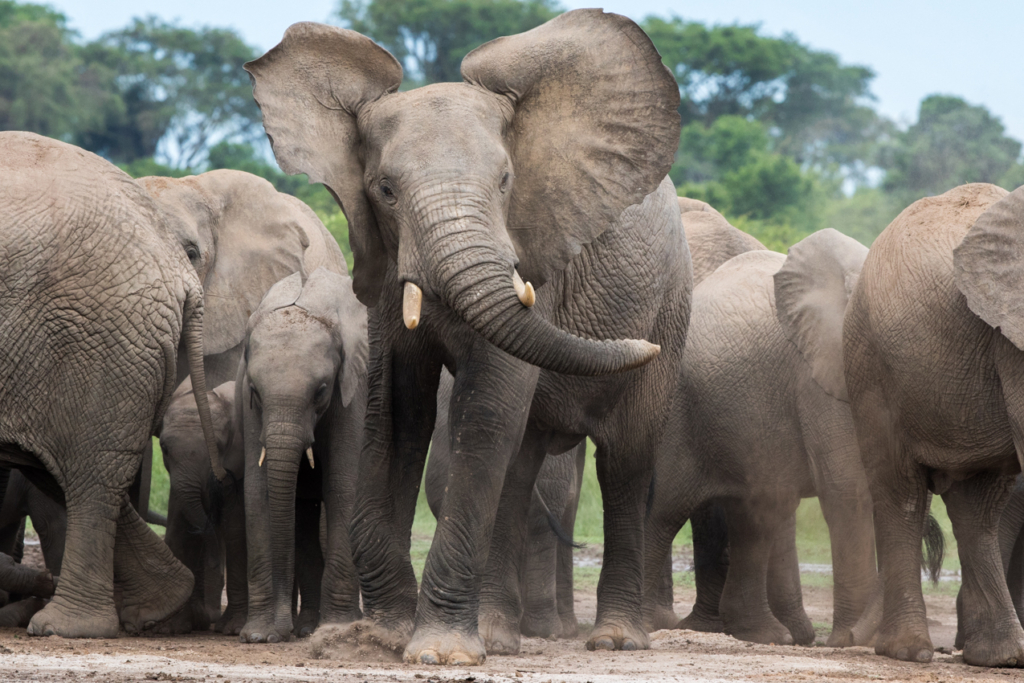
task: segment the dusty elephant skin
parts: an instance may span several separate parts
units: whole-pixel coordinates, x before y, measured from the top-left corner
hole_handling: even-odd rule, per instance
[[[666,178],[679,140],[678,87],[643,30],[624,17],[583,9],[567,13],[530,32],[493,41],[468,54],[462,65],[465,82],[437,84],[399,94],[402,68],[391,55],[358,33],[317,24],[296,24],[274,50],[247,66],[278,161],[287,172],[303,172],[332,189],[348,217],[354,257],[354,288],[370,311],[369,397],[352,539],[365,613],[385,642],[405,644],[405,658],[423,663],[479,664],[487,652],[517,652],[521,610],[516,582],[534,481],[545,454],[565,452],[588,434],[594,441],[605,506],[605,549],[597,617],[588,648],[648,648],[640,617],[643,506],[671,382],[685,340],[691,273],[674,188]],[[435,422],[437,389],[442,365],[456,377],[449,412],[453,459],[440,519],[418,592],[409,557],[409,533],[426,452]]]
[[[993,185],[971,184],[914,203],[896,218],[874,243],[852,296],[843,326],[845,374],[865,468],[869,472],[880,565],[884,582],[883,618],[876,643],[877,653],[903,660],[927,662],[933,657],[919,580],[920,544],[917,533],[926,514],[928,490],[942,495],[956,535],[963,572],[961,624],[965,662],[985,666],[1024,666],[1024,635],[1008,593],[998,539],[999,520],[1024,451],[1024,364],[1021,309],[1021,243],[1024,238],[1024,187],[1010,194]]]
[[[306,280],[297,272],[273,286],[249,321],[243,359],[239,366],[235,400],[244,430],[246,537],[248,553],[248,618],[240,633],[241,642],[282,642],[294,635],[308,636],[320,622],[351,622],[360,618],[359,588],[347,533],[355,494],[355,480],[366,407],[367,324],[365,307],[356,299],[348,275],[318,268]],[[303,608],[293,624],[292,600],[296,583]],[[327,542],[321,551],[321,514]]]
[[[695,288],[692,316],[673,415],[658,457],[651,511],[646,520],[645,616],[651,628],[674,626],[671,605],[660,592],[661,573],[672,539],[692,512],[710,500],[721,499],[726,515],[729,543],[729,566],[718,609],[725,632],[744,640],[765,643],[812,643],[815,634],[803,607],[795,545],[795,512],[801,497],[819,496],[832,535],[836,594],[831,646],[863,644],[873,635],[873,623],[857,628],[877,590],[868,484],[860,459],[849,405],[838,396],[844,389],[831,385],[814,364],[822,352],[841,358],[840,333],[849,287],[855,281],[867,249],[834,231],[826,229],[791,247],[789,257],[765,250],[748,251],[725,262]],[[693,615],[678,626],[695,628]]]
[[[0,266],[5,284],[0,296],[0,345],[5,355],[0,367],[0,462],[18,466],[37,486],[67,504],[67,535],[61,577],[53,600],[30,620],[29,634],[74,637],[114,637],[120,623],[130,632],[139,632],[175,612],[191,594],[193,578],[128,503],[127,489],[140,465],[142,453],[173,392],[179,345],[183,345],[196,388],[208,451],[216,448],[206,397],[202,355],[203,290],[183,248],[163,232],[160,213],[141,187],[108,162],[72,146],[27,133],[1,133],[0,167]],[[114,605],[115,580],[124,596],[120,615]]]
[[[525,520],[527,525],[525,555],[518,581],[518,591],[523,610],[519,630],[524,636],[547,638],[575,638],[579,631],[573,600],[573,551],[572,533],[579,501],[587,443],[582,440],[576,448],[561,454],[549,454],[538,472],[535,487]],[[450,436],[447,410],[439,410],[424,480],[428,505],[436,519],[440,516],[451,463]],[[447,405],[450,401],[454,377],[443,371],[438,394],[438,405]]]
[[[237,636],[245,622],[247,605],[247,578],[243,487],[244,461],[241,429],[235,410],[235,381],[225,382],[207,394],[215,429],[221,462],[228,475],[225,485],[211,485],[212,469],[199,428],[199,417],[190,379],[186,379],[176,390],[165,414],[160,431],[160,444],[170,483],[165,541],[176,557],[187,566],[195,578],[195,585],[188,605],[178,613],[155,628],[156,633],[169,634],[208,629],[212,620],[216,620],[215,630]],[[226,568],[227,609],[221,614],[223,578],[207,576],[208,552],[216,552],[210,568],[222,574]]]

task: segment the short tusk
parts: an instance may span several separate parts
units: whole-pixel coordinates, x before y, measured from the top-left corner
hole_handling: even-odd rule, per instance
[[[407,281],[404,286],[403,301],[403,319],[407,328],[411,330],[415,329],[418,325],[420,320],[422,299],[422,291],[416,284]]]
[[[313,452],[311,447],[308,447],[306,451],[306,455],[311,468],[311,469],[315,469]]]
[[[532,307],[535,303],[536,299],[534,289],[531,283],[523,281],[517,270],[513,270],[513,283],[517,295],[522,304],[527,307]]]
[[[264,446],[261,451],[261,455],[258,463],[258,467],[262,467],[266,454],[266,449]]]

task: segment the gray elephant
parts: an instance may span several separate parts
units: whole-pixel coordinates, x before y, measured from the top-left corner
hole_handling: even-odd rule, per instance
[[[673,416],[660,451],[646,529],[645,614],[651,627],[674,626],[670,600],[665,604],[660,575],[673,538],[695,509],[715,499],[724,507],[728,526],[729,566],[718,609],[725,632],[744,640],[777,644],[814,642],[814,631],[803,609],[795,544],[795,514],[800,498],[818,495],[831,530],[835,584],[835,608],[831,647],[866,643],[878,621],[866,612],[876,587],[870,497],[841,377],[821,373],[814,354],[837,350],[848,288],[855,280],[868,249],[833,230],[823,230],[791,247],[788,257],[761,249],[742,253],[720,266],[694,289],[693,310]]]
[[[193,577],[129,505],[127,490],[140,466],[142,454],[173,393],[181,346],[197,391],[202,428],[209,451],[217,449],[206,398],[202,358],[203,290],[182,244],[167,238],[159,211],[143,188],[107,161],[70,145],[27,133],[0,133],[0,272],[4,272],[0,301],[0,347],[5,351],[0,367],[0,464],[17,466],[35,484],[67,506],[67,534],[60,581],[52,601],[31,618],[29,634],[74,637],[115,637],[120,623],[131,632],[140,631],[176,612],[192,593]],[[115,580],[122,596],[120,615],[114,605]]]
[[[305,278],[297,272],[272,287],[250,319],[236,385],[236,403],[242,414],[245,455],[245,499],[248,558],[248,619],[240,633],[242,642],[279,642],[295,635],[309,635],[320,621],[350,621],[360,618],[360,594],[347,533],[355,494],[355,480],[366,407],[366,368],[368,352],[366,310],[354,295],[350,278],[320,267]],[[292,613],[293,582],[298,584],[303,608],[295,622]],[[325,546],[321,552],[321,506],[326,531]]]
[[[520,629],[523,636],[573,638],[580,632],[574,606],[572,550],[575,546],[572,536],[581,488],[587,442],[582,441],[575,448],[564,453],[548,455],[538,473],[526,521],[528,526],[524,563],[519,578],[519,594],[523,607]],[[448,413],[442,409],[438,413],[424,480],[427,502],[435,518],[439,518],[451,461]],[[454,378],[444,370],[438,393],[438,406],[449,405]]]
[[[597,469],[605,502],[605,562],[598,591],[598,613],[588,648],[641,650],[650,644],[640,617],[643,505],[675,370],[686,338],[691,276],[675,192],[666,176],[679,141],[678,86],[647,36],[632,20],[594,10],[570,11],[533,30],[487,43],[465,56],[462,83],[443,83],[398,93],[403,73],[398,61],[371,40],[353,31],[309,23],[292,25],[280,45],[247,66],[279,164],[288,172],[303,172],[332,189],[347,216],[354,253],[354,290],[370,310],[369,406],[352,537],[364,608],[375,638],[403,651],[407,661],[479,665],[490,652],[517,652],[522,609],[516,580],[534,482],[545,454],[565,452],[589,435],[597,445]],[[409,556],[409,536],[423,465],[436,418],[436,396],[442,365],[456,377],[449,412],[453,456],[440,520],[418,591]]]
[[[883,617],[875,647],[877,653],[902,660],[928,662],[933,654],[919,578],[920,546],[916,534],[926,513],[928,491],[942,495],[954,528],[963,574],[961,620],[964,662],[985,666],[1024,666],[1024,634],[1008,592],[998,540],[999,519],[1024,457],[1024,344],[1020,285],[1024,271],[1024,187],[1009,193],[993,185],[970,184],[916,202],[901,213],[875,241],[852,295],[843,325],[843,364],[864,465],[870,475],[879,562],[884,583]]]
[[[237,636],[245,622],[247,607],[247,581],[244,502],[241,476],[244,471],[244,453],[241,430],[236,414],[234,381],[224,383],[207,393],[221,461],[225,469],[236,474],[226,486],[211,486],[212,468],[198,429],[198,415],[191,382],[187,378],[175,392],[160,427],[160,443],[164,461],[170,480],[166,542],[176,557],[192,571],[196,581],[189,604],[174,617],[157,626],[158,633],[185,633],[195,630],[207,630],[213,620],[217,631]],[[226,568],[227,608],[221,615],[221,595],[222,577],[206,577],[208,563],[212,571],[221,572]],[[215,552],[212,563],[208,556],[211,550]]]

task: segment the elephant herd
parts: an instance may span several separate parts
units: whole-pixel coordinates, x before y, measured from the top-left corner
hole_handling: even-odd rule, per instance
[[[604,509],[604,553],[589,650],[646,650],[651,629],[718,630],[755,643],[810,644],[816,636],[802,604],[794,515],[801,498],[818,496],[830,531],[835,584],[831,646],[872,645],[880,655],[924,663],[933,657],[921,589],[922,538],[930,538],[929,495],[943,496],[963,564],[958,643],[968,664],[1024,667],[1024,486],[1014,484],[1024,462],[1024,191],[969,184],[912,204],[867,248],[831,229],[812,234],[783,254],[772,252],[702,202],[678,198],[667,174],[679,146],[679,88],[647,36],[630,19],[577,9],[528,32],[488,42],[464,57],[462,81],[400,91],[402,65],[378,44],[353,31],[307,22],[290,27],[279,45],[246,66],[279,166],[327,186],[346,214],[354,263],[351,277],[337,242],[308,207],[254,175],[224,170],[179,179],[130,177],[92,153],[30,133],[0,132],[0,552],[0,625],[25,625],[33,636],[114,637],[120,632],[182,633],[213,628],[249,643],[277,643],[333,623],[425,664],[481,664],[487,655],[517,653],[522,635],[575,637],[571,540],[588,437],[593,443]],[[149,529],[129,491],[156,435],[172,482],[164,540]],[[693,522],[698,598],[682,622],[673,611],[670,543],[687,520]],[[410,532],[423,481],[438,526],[419,583],[410,560]],[[40,535],[48,571],[38,572],[17,563],[26,514]]]

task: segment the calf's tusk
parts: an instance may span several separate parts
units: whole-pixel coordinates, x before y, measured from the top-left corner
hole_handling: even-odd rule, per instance
[[[264,446],[261,451],[261,455],[258,463],[258,467],[262,467],[266,454],[266,449]]]
[[[311,468],[311,469],[315,469],[313,453],[312,448],[308,447],[306,451],[306,455]]]
[[[513,274],[513,282],[516,293],[522,304],[527,307],[532,307],[535,303],[535,292],[532,284],[528,282],[524,282],[518,272],[514,269]]]
[[[414,283],[407,281],[404,286],[403,301],[403,319],[405,324],[408,329],[412,330],[416,328],[420,320],[422,297],[422,290]]]

